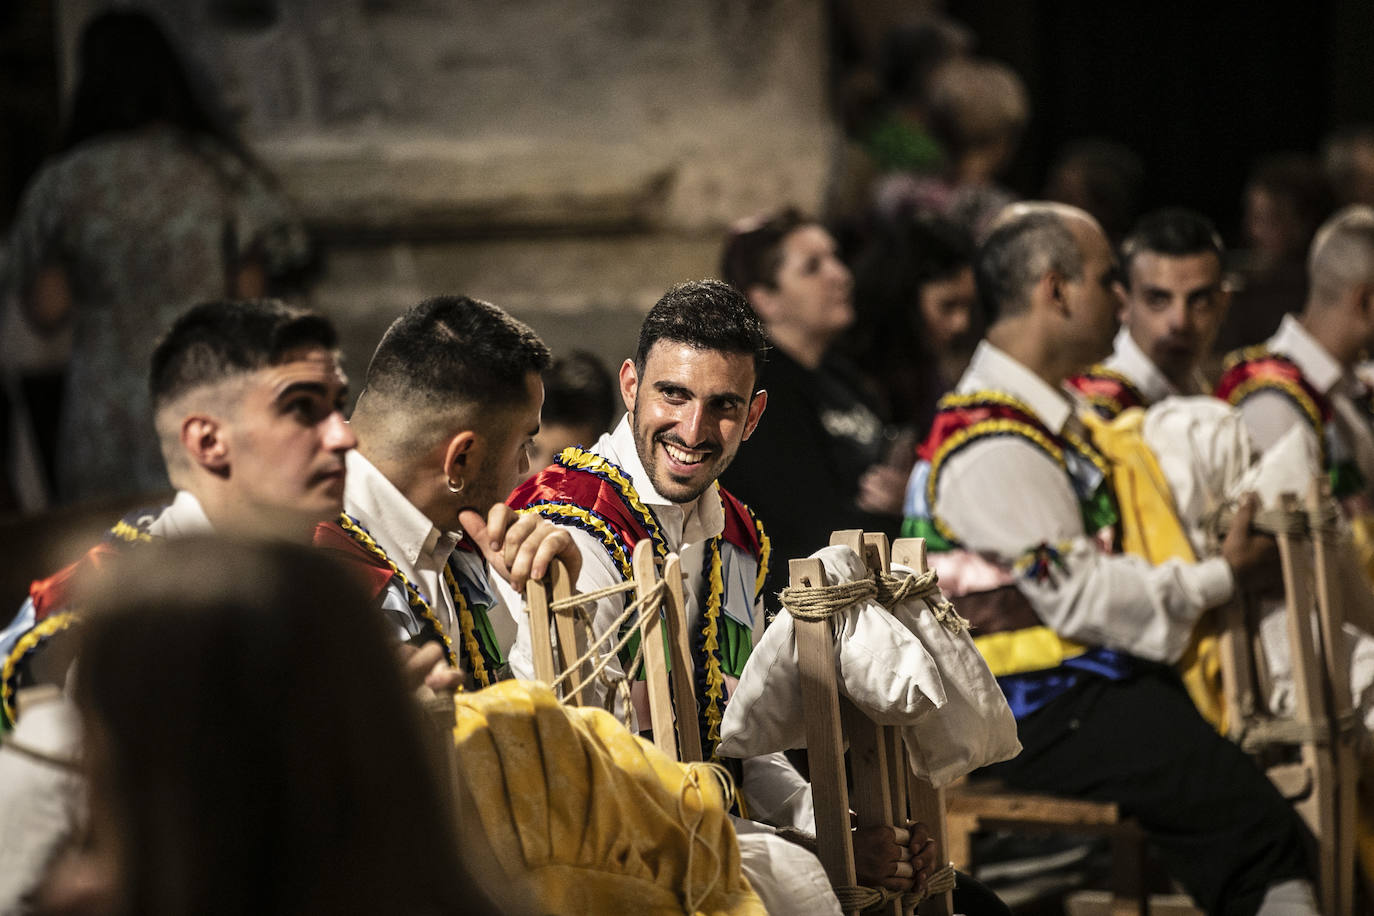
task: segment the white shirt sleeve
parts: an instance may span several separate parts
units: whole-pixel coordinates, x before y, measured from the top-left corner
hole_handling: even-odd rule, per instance
[[[5,745],[0,745],[0,913],[29,913],[34,897],[56,856],[79,834],[84,806],[84,783],[78,767],[60,767],[21,752],[20,748],[28,748],[58,758],[79,760],[81,745],[79,715],[68,699],[60,698],[30,706]]]
[[[1308,436],[1315,440],[1316,436],[1308,419],[1299,407],[1286,397],[1274,391],[1259,391],[1244,400],[1239,407],[1255,451],[1261,454],[1273,446],[1295,425],[1306,429]],[[1315,452],[1320,455],[1320,442]]]
[[[422,627],[414,612],[410,607],[404,588],[394,576],[387,584],[382,594],[381,609],[385,619],[393,626],[397,639],[402,643],[422,633]]]
[[[18,612],[13,619],[0,633],[0,661],[9,656],[19,639],[36,624],[36,613],[32,598],[25,599]]]
[[[1171,561],[1155,566],[1136,556],[1104,554],[1084,530],[1079,503],[1063,470],[1043,452],[1019,439],[1001,437],[974,443],[948,460],[939,480],[935,503],[940,517],[969,549],[989,555],[1009,566],[1043,544],[1058,552],[1058,561],[1042,581],[1021,576],[1016,583],[1044,623],[1064,637],[1081,643],[1118,649],[1153,661],[1174,662],[1183,652],[1199,614],[1230,599],[1235,583],[1227,563],[1218,557],[1195,564]]]
[[[800,846],[781,838],[765,826],[734,818],[740,856],[740,868],[770,914],[789,914],[793,916],[840,916],[842,911],[824,870],[816,856]]]

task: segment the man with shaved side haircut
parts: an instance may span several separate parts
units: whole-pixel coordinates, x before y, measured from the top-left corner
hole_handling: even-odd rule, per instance
[[[439,296],[414,306],[392,324],[377,347],[351,420],[359,447],[349,455],[343,512],[316,532],[316,544],[336,549],[362,569],[399,635],[437,663],[427,683],[432,687],[450,687],[460,680],[479,688],[506,676],[505,654],[514,640],[514,624],[492,587],[488,573],[492,568],[519,593],[529,576],[543,576],[552,557],[560,556],[575,576],[582,561],[567,532],[536,516],[519,517],[502,500],[529,469],[528,453],[539,427],[544,394],[540,374],[549,364],[549,350],[532,330],[494,305],[462,296]]]
[[[114,526],[108,539],[74,566],[36,584],[16,620],[0,636],[0,652],[7,654],[3,700],[6,715],[13,716],[13,691],[32,682],[60,682],[68,660],[52,649],[71,619],[65,612],[70,590],[79,572],[117,544],[139,543],[152,537],[214,532],[309,542],[315,524],[336,514],[343,499],[346,454],[356,442],[341,412],[348,385],[338,361],[334,328],[323,316],[291,309],[274,300],[213,302],[193,307],[176,321],[152,354],[150,390],[161,448],[177,496],[169,506],[132,515]]]
[[[1308,262],[1310,292],[1300,315],[1285,315],[1278,332],[1263,344],[1228,355],[1216,395],[1239,407],[1256,449],[1265,452],[1296,427],[1312,442],[1311,454],[1322,456],[1322,467],[1312,466],[1311,473],[1328,472],[1334,494],[1356,512],[1367,512],[1374,479],[1374,421],[1370,385],[1353,371],[1374,344],[1374,208],[1358,204],[1341,210],[1323,225],[1313,240]]]
[[[341,411],[348,387],[338,361],[335,329],[324,316],[291,309],[274,300],[213,302],[196,306],[179,317],[157,346],[151,359],[150,392],[162,453],[177,493],[171,505],[126,516],[77,563],[34,585],[18,616],[0,635],[5,677],[0,689],[5,719],[16,720],[18,690],[38,684],[63,684],[71,664],[77,615],[71,597],[83,579],[115,553],[154,539],[220,532],[255,538],[308,541],[316,524],[337,514],[344,495],[345,455],[356,443]],[[21,912],[55,855],[76,833],[82,786],[78,768],[62,769],[62,758],[78,759],[81,747],[74,712],[66,702],[47,701],[26,710],[0,754],[0,912]],[[39,752],[39,758],[24,758],[24,749]]]

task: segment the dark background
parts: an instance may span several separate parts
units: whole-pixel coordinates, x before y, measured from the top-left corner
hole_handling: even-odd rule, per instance
[[[977,52],[1009,62],[1026,80],[1034,112],[1020,152],[1005,181],[1021,195],[1038,195],[1049,162],[1064,143],[1091,135],[1121,141],[1143,156],[1147,172],[1145,208],[1174,203],[1192,206],[1212,216],[1234,242],[1240,213],[1240,193],[1252,163],[1263,154],[1281,151],[1317,152],[1323,135],[1342,124],[1374,120],[1374,4],[1364,0],[1309,0],[1303,3],[1153,2],[1146,0],[951,0],[946,11],[978,35]],[[0,4],[0,226],[7,225],[22,187],[56,142],[59,119],[54,0],[12,0]],[[854,11],[839,10],[837,20]]]
[[[949,14],[968,25],[978,37],[978,52],[1009,62],[1027,82],[1033,114],[1020,155],[1006,179],[1020,194],[1037,195],[1050,161],[1062,143],[1096,135],[1124,143],[1144,158],[1147,176],[1145,209],[1175,203],[1209,213],[1233,242],[1239,221],[1241,192],[1252,163],[1265,154],[1282,151],[1318,152],[1323,136],[1338,125],[1374,120],[1374,71],[1369,58],[1374,45],[1374,5],[1364,0],[1312,0],[1303,3],[1155,2],[1143,0],[1038,0],[950,3]]]

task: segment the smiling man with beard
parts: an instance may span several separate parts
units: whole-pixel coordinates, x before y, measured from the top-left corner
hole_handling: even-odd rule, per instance
[[[722,712],[764,627],[762,592],[770,554],[769,539],[751,510],[718,484],[718,478],[761,422],[768,394],[756,388],[767,344],[760,321],[741,292],[716,280],[674,286],[653,307],[641,328],[636,355],[622,364],[618,380],[628,415],[590,449],[568,448],[550,466],[518,487],[506,502],[515,508],[534,511],[570,531],[583,559],[577,590],[585,593],[631,579],[630,559],[635,543],[649,537],[660,555],[679,553],[685,577],[687,625],[695,668],[700,729],[705,757],[711,760],[719,743]],[[759,825],[741,821],[737,823],[747,873],[771,912],[834,913],[838,906],[818,862],[809,854],[803,859]],[[781,753],[742,761],[740,788],[752,818],[765,824],[815,832],[810,786]],[[919,825],[905,848],[884,827],[855,835],[861,882],[906,891],[931,874],[937,852]],[[517,677],[534,677],[526,614],[515,614],[521,628],[510,661]],[[626,599],[620,596],[597,601],[592,617],[596,632],[604,632],[623,611]],[[649,721],[642,681],[632,692],[638,722]],[[511,607],[520,603],[499,580],[495,584]],[[785,883],[768,876],[786,874]]]
[[[635,542],[652,537],[659,554],[679,553],[687,577],[687,613],[700,685],[702,743],[709,756],[718,742],[721,707],[763,627],[758,575],[767,563],[767,538],[751,511],[716,482],[757,426],[768,396],[754,387],[766,344],[758,322],[741,295],[721,282],[705,281],[675,286],[652,308],[641,329],[636,355],[622,364],[618,380],[628,415],[590,449],[566,448],[549,467],[517,488],[506,502],[516,509],[530,508],[571,532],[584,557],[578,589],[586,592],[630,578],[629,560]],[[517,675],[533,676],[523,615],[516,615],[523,626],[510,660]],[[624,599],[612,598],[597,603],[593,622],[601,630],[622,613]]]

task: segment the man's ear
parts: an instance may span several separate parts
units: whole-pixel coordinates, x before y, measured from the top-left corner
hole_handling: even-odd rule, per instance
[[[765,410],[768,398],[767,390],[759,389],[753,396],[749,405],[743,440],[747,440],[754,432]]]
[[[479,444],[478,434],[472,430],[464,430],[454,435],[448,442],[444,449],[442,471],[450,482],[464,481],[465,475],[473,471],[477,463]]]
[[[192,463],[220,476],[227,474],[230,466],[230,445],[225,424],[218,418],[203,414],[194,414],[183,418],[180,428],[180,444]]]
[[[1056,270],[1050,270],[1045,273],[1036,287],[1036,292],[1040,293],[1048,305],[1058,314],[1064,317],[1068,317],[1067,294],[1067,280],[1062,273]]]
[[[1374,285],[1366,283],[1358,286],[1354,293],[1360,315],[1367,325],[1374,322]]]
[[[1120,281],[1113,281],[1113,290],[1121,304],[1118,310],[1117,316],[1119,325],[1125,325],[1128,317],[1128,291],[1125,285]]]
[[[1218,318],[1218,326],[1226,319],[1232,301],[1233,291],[1229,286],[1225,286],[1218,292],[1219,299],[1217,307],[1219,313]]]
[[[627,411],[633,416],[636,402],[639,381],[634,359],[626,359],[620,368],[619,377],[620,392]]]

